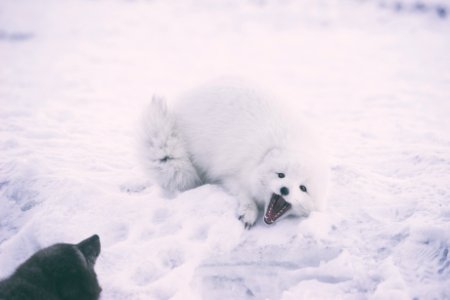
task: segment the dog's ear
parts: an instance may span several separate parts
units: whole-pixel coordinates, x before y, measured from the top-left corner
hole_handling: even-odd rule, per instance
[[[94,265],[96,260],[100,253],[101,249],[100,239],[98,235],[94,235],[82,241],[78,244],[76,245],[78,249],[82,252],[88,262],[92,265]]]

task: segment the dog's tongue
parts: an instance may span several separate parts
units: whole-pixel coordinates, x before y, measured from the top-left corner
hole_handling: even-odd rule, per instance
[[[287,202],[285,201],[283,197],[279,196],[280,195],[273,194],[264,217],[264,220],[266,224],[272,224],[288,210],[290,209],[291,205]]]

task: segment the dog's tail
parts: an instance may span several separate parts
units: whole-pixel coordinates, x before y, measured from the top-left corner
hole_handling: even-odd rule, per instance
[[[154,96],[144,116],[142,138],[142,155],[146,169],[154,180],[164,189],[170,191],[181,191],[193,188],[201,184],[200,178],[190,158],[184,142],[177,129],[176,123],[173,116],[169,112],[165,100],[160,97]]]

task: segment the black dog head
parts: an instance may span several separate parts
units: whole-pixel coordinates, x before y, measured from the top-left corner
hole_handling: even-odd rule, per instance
[[[27,286],[29,285],[33,286],[33,290],[43,294],[55,296],[55,299],[68,300],[98,300],[101,290],[94,269],[95,262],[100,253],[101,248],[99,236],[94,235],[76,244],[56,244],[47,248],[42,249],[29,258],[26,262],[22,264],[8,280],[9,283],[20,288],[21,285]],[[29,299],[42,299],[36,296]]]

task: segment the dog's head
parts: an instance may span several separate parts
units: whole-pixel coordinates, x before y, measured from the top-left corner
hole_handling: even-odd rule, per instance
[[[18,273],[27,274],[39,271],[39,274],[45,274],[47,282],[50,284],[51,289],[63,299],[79,299],[94,300],[98,299],[101,291],[94,269],[95,262],[100,253],[101,248],[99,236],[94,235],[76,244],[56,244],[39,251],[29,258],[25,263],[21,265],[17,271]]]
[[[264,220],[266,224],[272,224],[279,219],[290,215],[301,216],[307,216],[311,211],[324,209],[327,188],[328,176],[328,170],[325,163],[306,153],[290,153],[280,149],[271,149],[264,157],[260,166],[254,175],[255,180],[252,185],[253,194],[255,198],[264,204]]]

